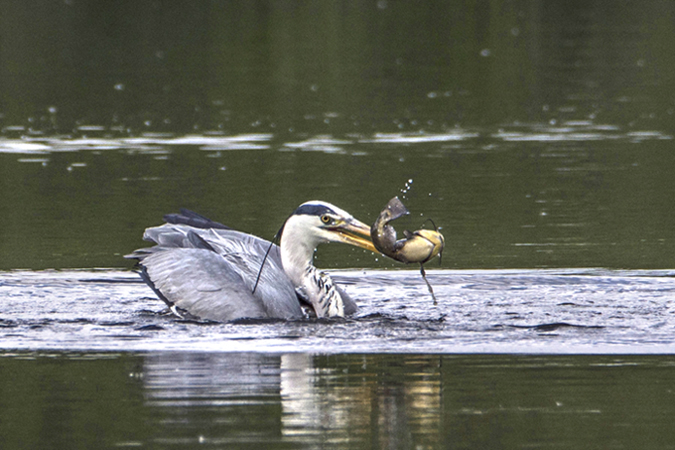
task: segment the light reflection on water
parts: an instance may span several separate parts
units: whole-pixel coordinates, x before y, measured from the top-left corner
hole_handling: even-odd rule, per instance
[[[235,448],[376,448],[514,448],[552,446],[567,448],[670,448],[675,437],[671,422],[675,409],[674,360],[669,356],[602,355],[588,356],[363,354],[249,353],[195,352],[108,353],[46,352],[0,352],[0,390],[3,394],[0,422],[3,448],[45,448],[76,441],[75,448],[148,447],[194,448],[201,445]]]
[[[198,134],[149,133],[132,136],[97,130],[97,136],[26,136],[20,139],[0,138],[0,154],[9,186],[27,186],[0,199],[7,211],[0,232],[5,253],[0,268],[123,267],[122,255],[138,247],[144,227],[157,224],[163,215],[184,206],[238,229],[270,239],[297,205],[312,198],[330,201],[370,224],[387,200],[399,193],[406,180],[415,180],[404,200],[413,215],[399,220],[398,229],[418,229],[428,217],[445,232],[448,252],[444,267],[460,268],[568,267],[671,268],[672,209],[668,205],[672,184],[665,170],[674,156],[669,149],[671,134],[579,119],[555,124],[535,123],[482,127],[450,127],[439,131],[351,133],[339,134],[205,132]],[[324,268],[388,267],[382,259],[321,247],[317,257]],[[41,235],[40,248],[21,246],[24,238]]]
[[[361,356],[333,360],[301,353],[292,353],[275,356],[256,354],[210,354],[156,353],[144,358],[143,380],[146,403],[158,409],[164,425],[173,424],[163,441],[167,443],[179,443],[168,437],[182,434],[180,428],[209,429],[198,417],[185,417],[185,410],[208,409],[214,411],[207,420],[232,425],[236,419],[229,417],[233,410],[240,409],[254,415],[238,434],[244,433],[247,440],[312,444],[318,442],[340,446],[366,446],[371,440],[401,444],[413,440],[436,446],[439,442],[441,389],[440,358],[407,356],[400,365],[390,358],[381,361],[377,358]],[[218,434],[200,434],[194,438],[201,443],[218,444],[234,443],[240,439],[223,430],[210,430]],[[271,416],[263,419],[266,410]]]
[[[133,351],[230,351],[276,353],[294,352],[347,353],[539,353],[548,354],[587,353],[675,353],[673,301],[675,283],[672,271],[552,270],[455,271],[434,269],[427,272],[439,303],[434,304],[418,271],[335,270],[332,275],[360,305],[357,315],[347,319],[284,321],[248,320],[222,324],[185,321],[170,315],[160,315],[163,305],[134,273],[109,271],[0,272],[0,293],[3,297],[3,310],[0,316],[0,347],[8,350]]]
[[[330,445],[335,448],[442,448],[511,442],[519,446],[538,445],[542,442],[564,447],[582,444],[587,448],[606,444],[608,437],[596,431],[609,427],[613,429],[611,440],[628,446],[646,441],[646,429],[655,431],[661,443],[672,433],[654,425],[664,424],[672,408],[673,383],[668,374],[674,364],[668,357],[542,357],[514,356],[360,355],[312,356],[301,352],[276,356],[255,354],[208,354],[156,353],[143,358],[143,383],[146,403],[155,409],[155,420],[161,424],[159,442],[184,446],[199,443],[218,445],[257,442],[280,444]],[[635,390],[618,398],[610,393],[628,384]],[[494,436],[495,422],[504,429]],[[629,429],[616,428],[621,423]]]
[[[672,136],[653,130],[622,130],[620,126],[581,121],[570,121],[556,127],[545,124],[507,125],[500,127],[498,131],[474,129],[450,128],[443,132],[428,132],[376,133],[370,136],[356,133],[341,136],[323,135],[311,136],[304,140],[278,143],[279,137],[270,133],[228,135],[218,132],[204,134],[175,136],[170,133],[148,133],[137,136],[115,137],[110,131],[101,126],[102,136],[96,137],[23,136],[19,139],[0,138],[0,153],[9,153],[43,155],[52,152],[122,150],[151,151],[158,148],[171,148],[175,146],[192,146],[206,151],[231,150],[269,150],[273,145],[288,149],[329,153],[343,152],[358,144],[361,151],[372,146],[375,151],[378,144],[394,144],[403,145],[465,141],[490,136],[498,146],[500,142],[540,142],[618,140],[627,140],[631,142],[640,142],[646,140],[671,140]]]

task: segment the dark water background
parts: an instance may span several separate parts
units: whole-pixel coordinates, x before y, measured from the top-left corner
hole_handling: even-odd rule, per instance
[[[673,448],[674,253],[675,3],[668,1],[618,1],[310,2],[238,1],[168,2],[0,1],[0,347],[0,448],[148,447],[153,448],[384,448]],[[155,314],[162,306],[135,278],[122,256],[140,246],[143,229],[183,206],[235,227],[270,239],[294,207],[311,198],[333,202],[367,223],[397,193],[413,213],[396,228],[418,228],[428,217],[441,227],[447,242],[442,265],[430,274],[440,300],[435,310],[416,272],[372,254],[339,246],[320,248],[315,263],[338,273],[363,304],[360,316],[349,322],[198,325]]]
[[[261,448],[431,448],[671,448],[674,437],[673,360],[661,357],[557,356],[553,357],[476,355],[470,356],[424,355],[402,358],[397,355],[351,355],[311,356],[304,354],[268,355],[257,353],[48,354],[8,354],[2,361],[0,425],[2,448]]]
[[[444,228],[448,244],[444,268],[558,267],[670,268],[675,247],[672,175],[675,105],[673,4],[663,1],[604,3],[492,1],[407,3],[403,2],[202,2],[195,4],[163,2],[4,2],[0,28],[0,165],[2,185],[0,224],[1,269],[127,267],[119,256],[137,247],[142,229],[180,207],[189,207],[241,229],[270,238],[297,204],[315,198],[332,201],[368,223],[409,178],[415,180],[406,202],[414,217],[399,227],[417,228],[428,217]],[[377,267],[371,256],[355,261],[351,250],[328,250],[324,267]]]

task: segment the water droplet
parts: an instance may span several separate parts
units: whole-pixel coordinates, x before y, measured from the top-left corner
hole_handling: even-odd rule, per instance
[[[483,49],[482,51],[481,49],[480,55],[484,57],[487,57],[491,55],[491,50],[489,49]]]
[[[114,89],[118,91],[122,91],[125,90],[125,85],[123,83],[119,83],[114,85]]]
[[[403,195],[405,198],[405,194],[406,194],[410,191],[412,187],[413,179],[408,179],[408,180],[405,184],[404,188],[400,190]]]

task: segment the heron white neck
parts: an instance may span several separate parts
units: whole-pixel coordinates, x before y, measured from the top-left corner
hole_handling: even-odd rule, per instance
[[[313,267],[313,257],[316,247],[323,241],[311,233],[306,226],[302,226],[302,217],[292,216],[285,225],[280,242],[280,249],[282,264],[285,272],[299,293],[311,303],[318,317],[333,316],[344,316],[344,302],[329,276]]]
[[[285,226],[280,241],[280,248],[282,263],[284,270],[296,288],[302,286],[304,282],[308,268],[313,266],[313,255],[316,247],[319,243],[312,239],[310,233],[307,232],[305,228],[299,226],[295,217],[290,217]]]

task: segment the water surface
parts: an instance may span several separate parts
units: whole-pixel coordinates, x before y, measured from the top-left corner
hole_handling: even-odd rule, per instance
[[[143,228],[160,223],[162,215],[186,206],[231,226],[270,239],[297,205],[311,199],[329,200],[369,223],[410,178],[415,182],[404,200],[414,215],[398,227],[416,229],[429,217],[442,227],[449,245],[444,267],[459,269],[603,267],[621,269],[670,269],[675,248],[672,170],[675,103],[675,58],[669,49],[675,35],[672,3],[657,0],[616,6],[575,2],[472,1],[459,6],[435,1],[423,6],[393,2],[300,2],[295,6],[273,2],[202,2],[198,5],[152,4],[120,7],[90,2],[64,2],[36,9],[28,2],[6,5],[0,29],[0,252],[0,269],[128,267],[120,256],[139,246]],[[331,268],[393,267],[369,257],[338,251],[322,257],[320,263]]]
[[[218,448],[361,448],[492,448],[553,447],[598,449],[607,447],[656,449],[671,448],[674,436],[671,424],[674,411],[673,358],[661,356],[618,356],[394,355],[352,354],[329,355],[240,353],[154,352],[144,354],[118,353],[5,353],[0,360],[2,402],[0,426],[3,448],[38,448],[66,446],[70,448],[193,448],[203,446]]]
[[[183,3],[66,1],[60,2],[0,2],[0,444],[1,448],[193,448],[201,444],[216,448],[673,448],[673,256],[675,249],[673,118],[675,114],[675,3],[670,1],[612,2],[495,0],[455,2],[211,1]],[[163,215],[185,206],[229,225],[270,239],[297,205],[311,199],[329,200],[369,224],[392,196],[400,195],[412,214],[396,223],[397,229],[418,229],[429,217],[442,228],[447,245],[442,264],[427,267],[439,301],[434,305],[417,271],[373,254],[337,245],[320,247],[314,262],[343,282],[362,307],[356,317],[342,320],[282,322],[196,323],[160,314],[163,307],[121,256],[141,246],[143,229],[161,223]]]
[[[465,271],[430,270],[428,276],[438,301],[435,306],[418,271],[362,271],[336,271],[333,276],[359,304],[359,312],[350,318],[340,319],[284,321],[272,320],[243,320],[225,324],[189,321],[162,312],[165,306],[135,274],[109,271],[9,272],[0,274],[0,293],[3,297],[0,347],[8,350],[129,351],[163,351],[167,350],[228,352],[391,353],[564,353],[673,353],[675,349],[675,304],[672,298],[675,284],[672,271],[542,270]]]

